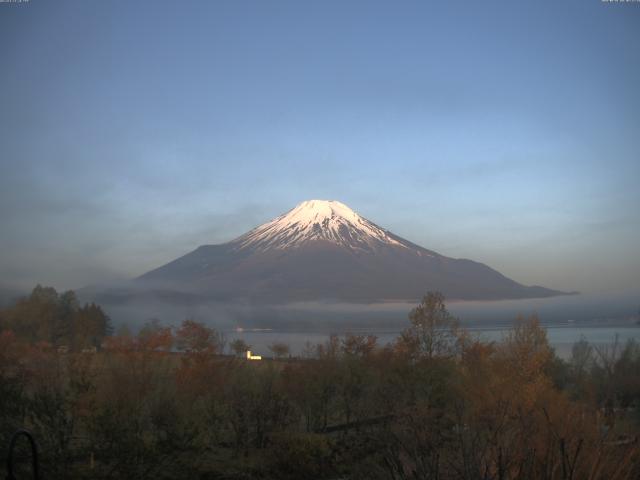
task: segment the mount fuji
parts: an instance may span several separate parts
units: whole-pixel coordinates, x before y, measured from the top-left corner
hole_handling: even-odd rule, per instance
[[[441,291],[448,299],[489,300],[549,297],[565,293],[537,286],[524,286],[483,264],[471,260],[450,258],[412,243],[373,223],[338,201],[310,200],[301,203],[291,210],[227,243],[203,246],[167,264],[146,273],[132,282],[138,295],[142,292],[183,302],[196,300],[219,301],[233,300],[279,304],[320,300],[370,303],[390,301],[415,301],[428,291]]]

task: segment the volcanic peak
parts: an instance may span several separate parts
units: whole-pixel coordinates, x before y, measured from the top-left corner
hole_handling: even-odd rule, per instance
[[[384,244],[406,247],[385,230],[361,216],[346,205],[340,202],[332,200],[309,200],[301,203],[294,208],[271,221],[257,227],[246,234],[231,242],[239,249],[251,248],[260,251],[275,249],[281,250],[294,247],[298,247],[312,241],[330,242],[334,244],[354,250],[363,250],[370,251]]]

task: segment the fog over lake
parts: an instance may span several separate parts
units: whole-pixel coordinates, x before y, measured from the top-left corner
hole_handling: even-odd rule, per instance
[[[321,302],[281,305],[221,304],[175,305],[159,302],[107,305],[106,309],[116,326],[126,323],[135,329],[150,319],[158,319],[161,323],[177,325],[185,318],[192,318],[222,330],[228,340],[242,336],[260,354],[269,354],[267,346],[276,341],[289,344],[294,355],[300,353],[307,342],[315,343],[324,342],[331,333],[342,334],[349,332],[377,335],[381,344],[393,340],[408,323],[407,314],[416,304],[403,303],[353,304]],[[629,291],[604,294],[581,294],[540,299],[472,302],[455,301],[447,302],[449,311],[460,320],[461,324],[486,341],[499,340],[506,330],[519,315],[526,317],[535,314],[548,329],[549,340],[563,357],[570,350],[570,346],[584,336],[588,341],[600,344],[612,343],[617,333],[621,343],[632,337],[640,340],[640,326],[637,322],[640,308],[640,292]]]

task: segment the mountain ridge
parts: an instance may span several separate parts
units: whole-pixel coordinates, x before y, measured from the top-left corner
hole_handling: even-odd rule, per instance
[[[450,258],[408,241],[377,225],[338,201],[308,200],[279,216],[226,243],[200,246],[190,253],[146,273],[134,280],[136,287],[187,292],[215,300],[238,299],[251,302],[284,303],[299,301],[322,300],[348,301],[368,303],[383,299],[391,301],[414,301],[428,290],[439,290],[449,299],[470,300],[493,300],[546,297],[567,294],[538,286],[524,286],[482,263],[467,259]]]

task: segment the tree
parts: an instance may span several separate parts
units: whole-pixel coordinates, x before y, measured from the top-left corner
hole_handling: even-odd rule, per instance
[[[73,343],[76,349],[80,349],[88,347],[100,347],[104,338],[112,333],[111,322],[109,318],[104,312],[101,307],[92,303],[77,309],[73,316]]]
[[[132,334],[130,329],[128,325],[126,323],[122,323],[117,329],[115,333],[116,336],[126,338],[132,338]]]
[[[169,351],[173,345],[174,340],[171,327],[163,327],[157,319],[152,319],[146,323],[138,333],[137,338],[137,347],[142,350],[157,351]]]
[[[59,295],[58,299],[57,314],[55,315],[53,324],[51,325],[52,333],[51,343],[55,345],[65,344],[70,345],[74,342],[75,338],[74,317],[80,308],[76,293],[70,290]]]
[[[12,434],[24,424],[25,407],[27,396],[27,389],[29,373],[24,361],[25,351],[24,347],[18,342],[14,333],[10,331],[0,331],[0,442],[7,446]]]
[[[290,352],[290,348],[288,344],[280,342],[275,342],[267,347],[274,355],[278,359],[284,358],[284,357],[288,356]]]
[[[342,341],[342,350],[344,354],[353,356],[362,357],[370,355],[375,349],[377,342],[377,336],[373,335],[357,335],[348,333]]]
[[[34,343],[40,341],[44,341],[54,345],[63,345],[72,346],[78,349],[90,346],[99,346],[104,337],[111,334],[111,328],[110,319],[99,306],[93,303],[80,306],[76,294],[70,290],[59,295],[54,288],[37,285],[28,297],[22,298],[12,307],[3,312],[3,327],[13,331],[18,338]]]
[[[177,348],[188,353],[207,353],[214,354],[222,351],[224,344],[222,336],[217,330],[207,327],[203,324],[191,319],[186,319],[176,331],[175,336],[176,344]]]
[[[243,355],[246,351],[250,350],[251,346],[251,345],[247,344],[243,339],[237,339],[233,340],[230,344],[230,346],[232,350],[235,354],[239,356]]]
[[[399,350],[414,359],[441,357],[451,357],[455,355],[458,345],[458,327],[457,320],[450,314],[446,308],[444,296],[438,292],[429,292],[423,299],[420,304],[411,311],[409,315],[411,326],[403,331],[396,345]]]
[[[54,288],[37,285],[28,297],[20,298],[13,307],[6,310],[4,314],[4,328],[13,331],[18,338],[26,340],[32,343],[43,341],[54,343],[57,339],[57,326],[60,313],[58,294]]]

